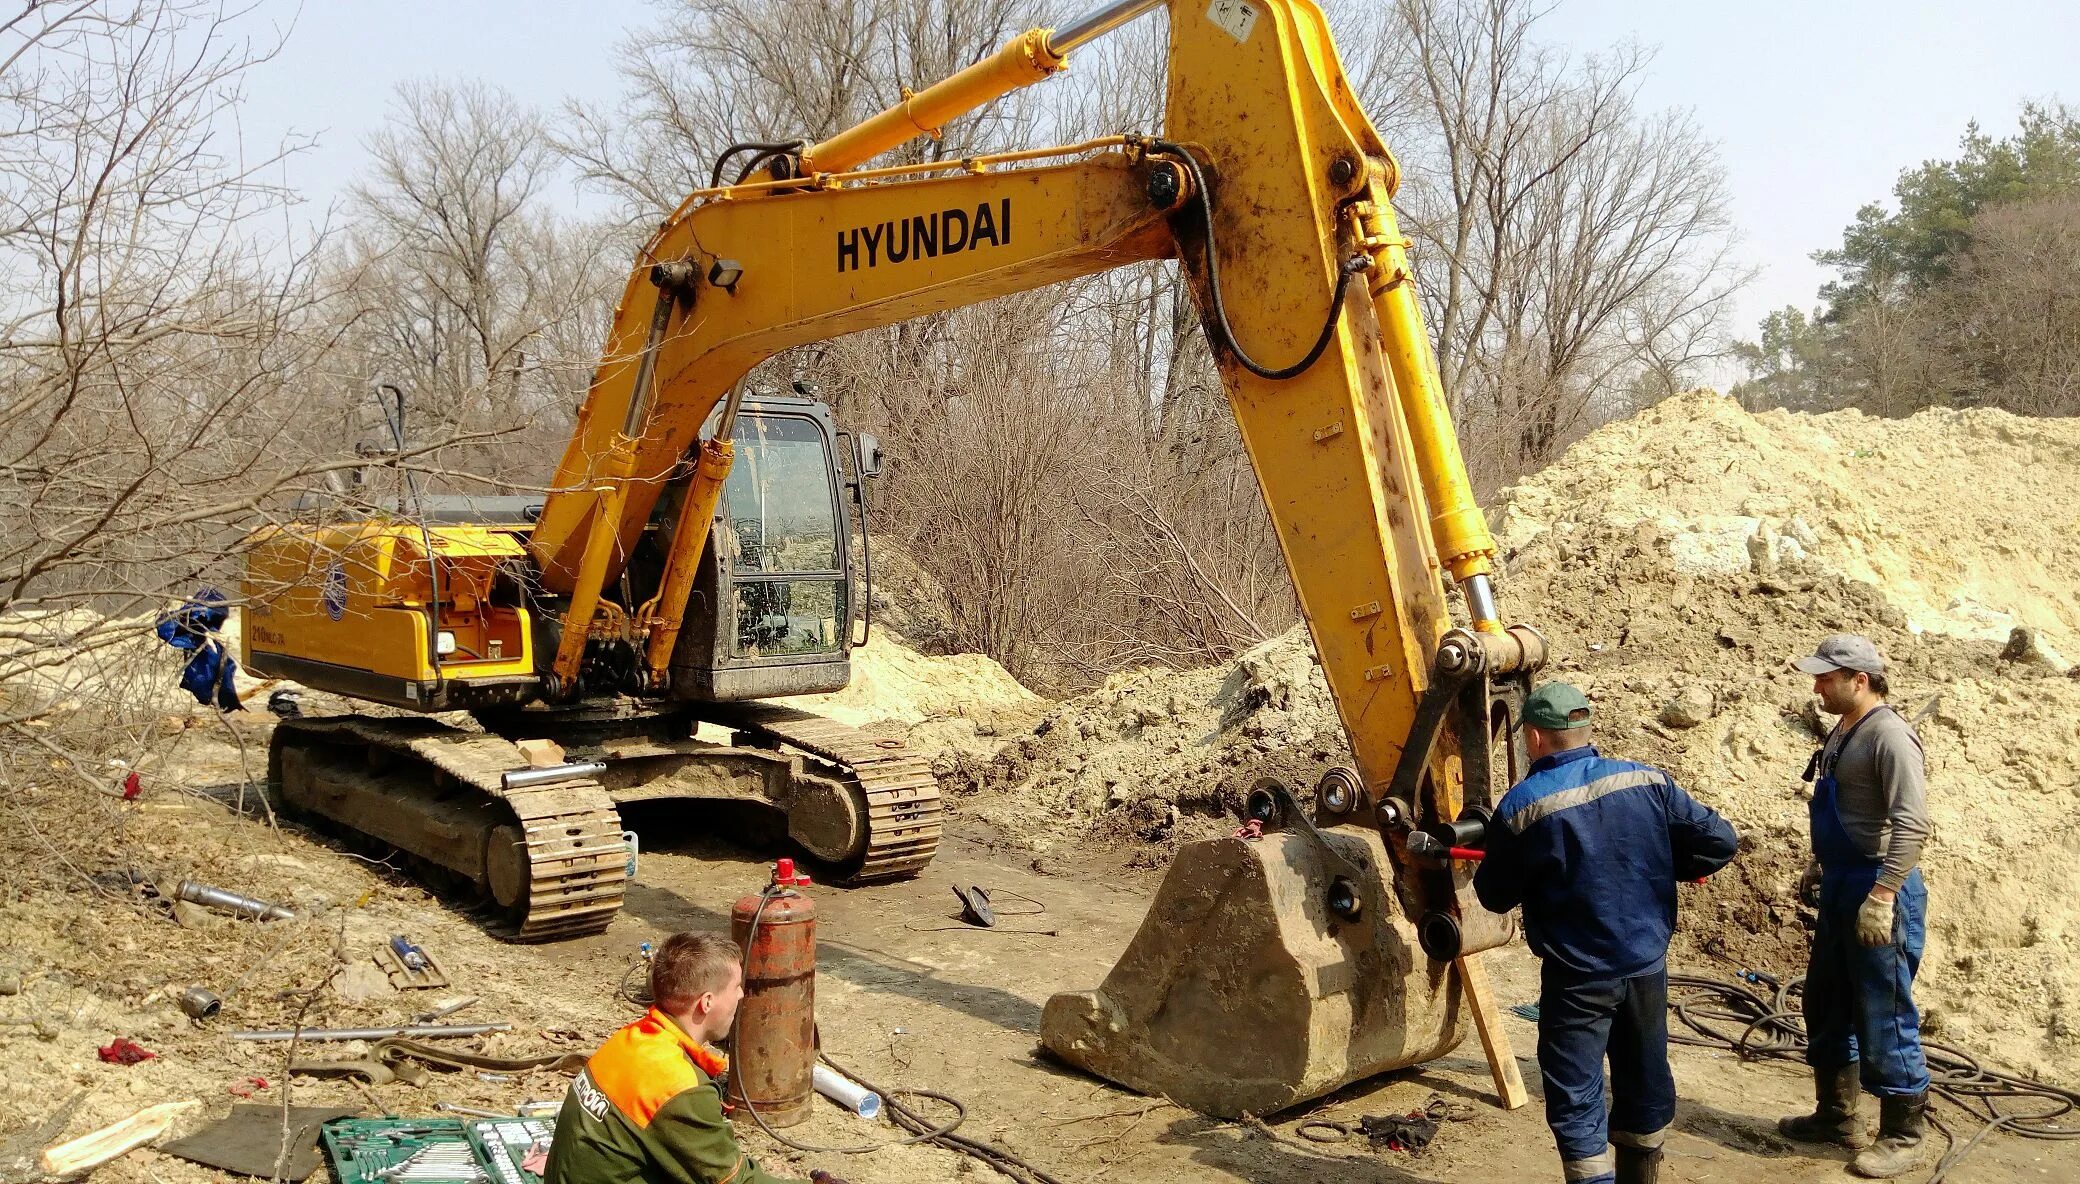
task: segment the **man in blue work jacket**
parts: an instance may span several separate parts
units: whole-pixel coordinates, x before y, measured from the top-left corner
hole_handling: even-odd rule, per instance
[[[1732,827],[1657,768],[1603,757],[1590,744],[1590,704],[1579,689],[1549,682],[1528,695],[1522,717],[1531,773],[1503,797],[1487,830],[1486,853],[1473,883],[1482,905],[1497,913],[1521,906],[1527,943],[1543,963],[1538,1051],[1547,1115],[1569,1184],[1654,1184],[1675,1110],[1674,1084],[1667,1054],[1667,949],[1677,917],[1677,882],[1707,876],[1733,859],[1738,839]],[[1605,1057],[1610,1058],[1611,1111],[1604,1107]]]
[[[1815,653],[1792,664],[1812,677],[1822,708],[1840,719],[1804,773],[1815,789],[1808,807],[1814,860],[1800,888],[1818,887],[1818,917],[1803,994],[1808,1060],[1815,1073],[1816,1110],[1779,1121],[1781,1132],[1800,1141],[1833,1143],[1860,1150],[1850,1167],[1859,1176],[1889,1179],[1914,1169],[1923,1158],[1929,1076],[1911,990],[1925,943],[1927,895],[1917,863],[1930,829],[1923,753],[1910,723],[1884,701],[1889,689],[1883,660],[1873,642],[1854,634],[1836,634],[1823,639]],[[1880,1129],[1874,1146],[1858,1114],[1859,1084],[1880,1099]]]

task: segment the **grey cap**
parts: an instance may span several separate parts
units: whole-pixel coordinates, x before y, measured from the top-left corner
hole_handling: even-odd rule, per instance
[[[1792,666],[1807,674],[1817,676],[1844,669],[1869,674],[1884,674],[1885,663],[1876,646],[1864,636],[1852,634],[1834,634],[1823,639],[1812,656],[1794,660]]]

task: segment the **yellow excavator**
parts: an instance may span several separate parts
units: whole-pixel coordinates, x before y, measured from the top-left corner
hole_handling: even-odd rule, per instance
[[[1028,31],[987,58],[821,143],[755,144],[738,183],[692,193],[644,245],[550,494],[532,505],[422,505],[417,518],[284,528],[252,553],[243,655],[250,669],[421,712],[471,708],[480,731],[409,717],[288,720],[276,737],[274,767],[287,798],[488,886],[523,938],[597,931],[613,913],[626,867],[614,805],[687,780],[782,808],[802,845],[859,879],[916,871],[938,839],[937,792],[907,753],[885,760],[837,726],[757,700],[839,685],[854,624],[836,430],[816,406],[757,398],[744,383],[756,363],[793,346],[1142,261],[1176,258],[1185,269],[1355,758],[1311,787],[1263,783],[1251,796],[1249,834],[1182,848],[1139,932],[1102,986],[1049,1000],[1042,1043],[1070,1063],[1215,1114],[1268,1113],[1366,1075],[1443,1056],[1478,1021],[1500,1083],[1515,1071],[1483,998],[1477,952],[1511,939],[1509,924],[1472,901],[1468,864],[1453,857],[1524,762],[1513,721],[1545,641],[1502,617],[1491,583],[1495,548],[1466,477],[1391,201],[1400,169],[1355,99],[1320,9],[1310,0],[1117,0],[1061,28]],[[1168,94],[1162,131],[940,162],[872,167],[873,158],[1014,90],[1061,72],[1076,48],[1158,7],[1168,8]],[[555,738],[580,759],[531,769],[514,740]],[[690,739],[689,719],[733,728],[731,745]]]

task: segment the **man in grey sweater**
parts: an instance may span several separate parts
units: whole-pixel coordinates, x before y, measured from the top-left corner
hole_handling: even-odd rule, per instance
[[[1873,643],[1859,635],[1837,634],[1823,640],[1814,654],[1793,664],[1812,677],[1823,708],[1840,719],[1805,771],[1815,790],[1809,808],[1814,859],[1801,884],[1802,895],[1817,884],[1820,904],[1804,992],[1808,1063],[1815,1069],[1817,1111],[1779,1121],[1780,1131],[1793,1138],[1860,1149],[1850,1169],[1860,1176],[1890,1179],[1917,1166],[1924,1150],[1926,1093],[1930,1084],[1911,990],[1926,938],[1926,893],[1917,864],[1930,830],[1922,750],[1912,727],[1888,703],[1884,661]],[[1880,1098],[1880,1130],[1874,1146],[1857,1115],[1858,1084]]]

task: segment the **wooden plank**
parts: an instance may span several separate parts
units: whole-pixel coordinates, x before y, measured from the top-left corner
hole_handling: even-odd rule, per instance
[[[45,1150],[40,1157],[41,1171],[52,1176],[72,1175],[97,1167],[161,1137],[183,1112],[200,1105],[197,1100],[157,1104],[112,1125]]]
[[[1508,1110],[1519,1109],[1528,1103],[1528,1095],[1508,1035],[1504,1029],[1485,970],[1478,961],[1479,954],[1465,954],[1454,960],[1501,1103]]]

